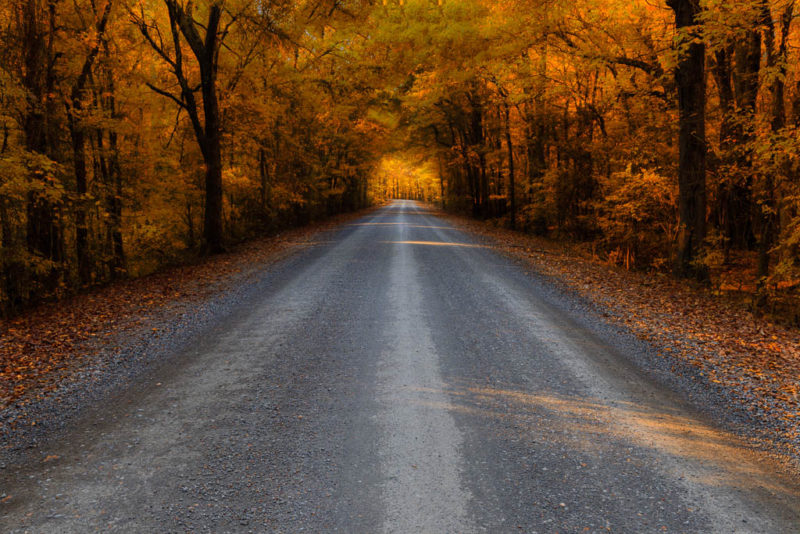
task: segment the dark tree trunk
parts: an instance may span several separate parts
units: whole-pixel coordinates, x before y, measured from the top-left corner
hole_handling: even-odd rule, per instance
[[[203,25],[194,19],[192,2],[188,2],[184,8],[177,0],[164,0],[168,10],[173,41],[173,55],[167,52],[160,38],[153,35],[151,24],[142,18],[135,21],[148,42],[171,67],[181,89],[180,97],[152,86],[155,91],[173,100],[187,111],[205,163],[205,207],[203,232],[205,252],[212,254],[223,252],[223,198],[221,145],[222,135],[217,89],[218,54],[220,43],[219,26],[222,13],[221,1],[216,0],[210,4],[207,23]],[[203,100],[203,114],[202,121],[194,89],[190,86],[184,71],[180,38],[182,34],[192,51],[200,70],[200,87]],[[202,37],[199,28],[205,32]]]
[[[46,111],[47,89],[46,84],[47,72],[47,66],[50,61],[42,12],[39,0],[26,0],[22,7],[21,34],[24,51],[23,64],[22,83],[27,92],[27,108],[23,122],[25,145],[27,149],[43,154],[47,152],[47,137],[46,132],[47,122]]]
[[[203,234],[206,252],[210,254],[223,252],[223,198],[221,144],[222,136],[216,83],[219,40],[218,31],[222,10],[219,1],[211,4],[205,29],[205,38],[201,38],[198,28],[199,24],[193,19],[192,6],[190,2],[184,10],[175,0],[166,0],[173,23],[173,33],[178,27],[191,48],[200,68],[201,90],[203,98],[204,124],[200,123],[198,108],[191,89],[184,79],[182,83],[182,93],[192,120],[205,163],[205,205]]]
[[[712,70],[719,93],[720,107],[723,115],[720,130],[720,152],[719,169],[722,179],[719,187],[717,202],[714,212],[720,228],[726,239],[726,254],[729,247],[751,249],[755,242],[753,223],[754,204],[752,190],[753,179],[752,160],[756,104],[759,86],[759,76],[761,60],[761,33],[757,27],[761,22],[757,19],[752,21],[752,29],[746,32],[744,38],[727,44],[715,53]]]
[[[763,22],[765,26],[765,44],[767,59],[767,66],[772,69],[777,67],[779,71],[774,77],[769,89],[771,100],[771,130],[777,133],[786,126],[785,89],[786,62],[788,50],[788,40],[795,7],[791,2],[783,11],[780,21],[780,42],[776,51],[776,42],[775,27],[768,3],[763,2]],[[769,275],[770,257],[770,250],[778,233],[778,225],[779,202],[772,171],[764,174],[759,203],[758,218],[759,234],[757,272],[757,306],[764,306],[766,302],[766,282]]]
[[[206,162],[205,187],[205,209],[203,235],[207,253],[214,254],[224,251],[223,242],[223,227],[222,223],[223,207],[222,169],[221,156],[220,136],[216,134],[209,139],[208,151],[209,156]]]
[[[3,133],[3,139],[2,144],[0,147],[0,155],[6,152],[8,148],[8,141],[10,133],[7,123],[4,122],[2,127]]]
[[[486,162],[486,156],[483,149],[483,145],[478,147],[479,153],[479,175],[478,173],[480,187],[479,190],[480,199],[479,208],[479,214],[480,218],[485,219],[489,217],[489,192]]]
[[[67,106],[68,126],[70,132],[73,156],[73,163],[76,182],[77,206],[75,215],[76,221],[76,251],[79,279],[82,285],[91,283],[91,263],[89,255],[88,227],[85,205],[87,190],[86,142],[85,127],[81,124],[86,85],[90,78],[95,60],[100,50],[112,5],[112,0],[108,0],[100,19],[96,22],[97,40],[85,59],[81,71],[72,88],[69,105]]]
[[[262,146],[259,150],[259,158],[260,196],[260,207],[265,219],[269,209],[268,202],[268,198],[269,176],[268,171],[267,152]]]
[[[77,205],[75,211],[76,241],[76,250],[79,279],[82,285],[90,284],[91,279],[91,267],[89,255],[88,230],[87,217],[85,205],[87,190],[87,174],[85,140],[85,133],[82,126],[78,124],[75,116],[69,116],[69,126],[72,144],[74,173],[76,182]],[[73,113],[77,113],[79,109],[73,109]]]
[[[206,174],[205,181],[205,195],[204,238],[208,252],[213,254],[223,251],[223,228],[222,224],[223,208],[223,195],[221,149],[222,134],[216,84],[216,73],[217,69],[216,60],[216,32],[219,19],[219,5],[213,5],[210,19],[214,20],[213,25],[209,25],[203,57],[198,59],[200,63],[205,125],[205,139],[207,147],[205,153]],[[213,16],[216,9],[216,18]]]
[[[751,249],[756,245],[755,227],[758,218],[756,205],[753,194],[753,157],[755,134],[755,123],[756,107],[759,89],[759,76],[761,65],[761,31],[758,27],[763,22],[757,19],[752,21],[753,29],[747,32],[746,37],[734,46],[735,65],[733,71],[733,84],[736,103],[736,121],[732,143],[734,168],[729,210],[731,214],[730,236],[735,246],[745,249]]]
[[[546,169],[545,146],[545,140],[546,130],[537,113],[528,116],[526,128],[527,138],[528,185],[529,189],[541,183],[542,177]]]
[[[56,58],[53,48],[56,16],[55,3],[50,2],[45,10],[38,0],[26,0],[22,9],[22,37],[24,50],[22,83],[27,92],[28,104],[23,124],[25,144],[27,150],[54,158],[52,141],[53,135],[48,131],[52,126],[53,98],[55,83],[54,69]],[[32,191],[27,198],[27,218],[26,241],[30,252],[57,263],[63,261],[63,238],[57,215],[57,208],[47,196]],[[47,289],[51,289],[59,275],[54,269],[44,282]],[[32,180],[46,183],[45,173],[35,168],[32,172]]]
[[[720,111],[722,115],[719,134],[719,142],[720,152],[719,157],[714,160],[716,164],[715,169],[723,175],[723,180],[720,182],[713,214],[715,220],[722,233],[726,237],[724,247],[726,262],[733,240],[733,236],[737,233],[733,222],[735,210],[733,203],[733,197],[731,180],[727,177],[732,161],[731,157],[735,133],[735,102],[732,81],[732,66],[731,62],[732,46],[727,46],[715,52],[711,69],[718,91]]]
[[[507,147],[507,151],[509,178],[510,221],[510,229],[516,230],[516,199],[515,195],[516,187],[515,181],[514,156],[510,125],[510,113],[508,103],[504,102],[505,124],[505,138]]]
[[[675,275],[682,277],[695,277],[703,280],[707,278],[707,270],[696,263],[697,255],[703,246],[706,233],[706,160],[705,117],[705,45],[693,39],[695,32],[691,29],[699,23],[700,4],[698,0],[669,0],[668,5],[674,10],[677,29],[690,32],[686,38],[692,40],[678,59],[675,75],[678,92],[679,122],[679,228],[675,264]]]
[[[440,194],[441,198],[441,206],[443,210],[447,208],[446,203],[445,180],[445,167],[443,161],[443,156],[437,154],[437,159],[439,171]]]
[[[116,132],[112,130],[108,132],[109,142],[109,177],[107,201],[110,216],[109,227],[109,232],[111,236],[112,249],[111,276],[115,278],[122,276],[126,270],[126,263],[122,231],[123,177],[119,157],[118,137]],[[108,104],[112,119],[117,118],[116,103],[114,94],[115,90],[112,74],[109,72],[109,84],[108,88],[110,93]]]
[[[486,164],[483,125],[483,105],[481,101],[481,97],[478,93],[478,82],[472,82],[470,91],[466,95],[470,105],[468,132],[468,144],[471,152],[477,153],[478,164],[477,169],[470,161],[470,168],[472,169],[474,186],[474,216],[486,219],[488,203],[488,184],[486,174]]]

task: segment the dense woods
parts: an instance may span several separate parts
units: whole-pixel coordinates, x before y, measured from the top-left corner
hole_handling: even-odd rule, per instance
[[[0,307],[6,315],[40,299],[57,297],[120,277],[141,275],[192,254],[220,252],[230,242],[366,205],[366,176],[374,157],[368,130],[361,122],[371,95],[366,88],[348,81],[353,65],[338,50],[353,37],[362,11],[329,2],[292,2],[139,0],[13,0],[0,4],[0,138]]]
[[[233,242],[391,197],[424,199],[528,232],[590,243],[596,254],[628,268],[661,270],[724,287],[727,269],[749,272],[746,282],[762,307],[777,293],[792,290],[799,274],[800,194],[800,80],[795,2],[783,0],[667,0],[663,2],[426,0],[363,1],[175,0],[10,0],[0,5],[0,304],[5,315],[32,303],[121,277],[140,275],[195,254],[220,252]]]
[[[628,268],[663,271],[713,284],[714,289],[738,289],[755,296],[753,303],[762,307],[770,296],[792,292],[798,276],[798,127],[800,123],[800,72],[796,70],[798,35],[795,2],[782,0],[669,0],[664,3],[588,1],[570,2],[406,2],[382,16],[386,46],[407,50],[402,56],[409,79],[397,92],[410,146],[441,170],[441,184],[420,174],[428,198],[440,197],[444,205],[530,232],[589,243],[595,254]],[[735,284],[726,275],[734,270],[740,274]]]

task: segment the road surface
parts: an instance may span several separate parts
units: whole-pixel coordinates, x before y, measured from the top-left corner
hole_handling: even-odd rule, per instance
[[[798,486],[740,443],[693,412],[680,397],[649,379],[632,362],[640,345],[590,327],[555,290],[411,201],[397,201],[347,226],[269,270],[264,287],[142,384],[101,406],[43,452],[41,461],[0,471],[6,501],[0,507],[1,532],[380,532],[395,533],[544,532],[800,532]]]

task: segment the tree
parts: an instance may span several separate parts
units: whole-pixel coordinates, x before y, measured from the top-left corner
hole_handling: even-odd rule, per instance
[[[188,114],[205,164],[205,203],[203,233],[206,252],[213,254],[223,251],[222,204],[223,200],[221,130],[217,80],[220,47],[236,17],[232,17],[225,27],[220,26],[223,10],[221,0],[214,1],[209,5],[205,25],[195,20],[194,2],[189,0],[183,5],[177,0],[163,0],[167,10],[172,43],[171,47],[163,41],[157,22],[146,20],[144,8],[140,6],[140,13],[134,16],[134,21],[149,44],[169,66],[179,86],[178,95],[148,83],[150,88],[173,101]],[[190,80],[182,49],[182,38],[188,44],[200,73],[199,87],[202,97],[202,109],[195,95],[197,89]]]
[[[84,106],[83,102],[86,97],[87,84],[90,79],[96,58],[100,52],[112,7],[112,0],[108,0],[95,25],[96,39],[86,56],[78,76],[74,82],[70,91],[67,108],[68,127],[71,139],[78,206],[76,210],[76,250],[79,280],[84,285],[91,283],[91,270],[89,252],[87,217],[86,209],[84,205],[87,192],[87,164],[85,127],[81,123]]]
[[[705,90],[705,44],[701,41],[698,27],[700,10],[699,0],[668,0],[667,4],[675,12],[675,24],[678,31],[677,47],[678,59],[675,71],[675,77],[678,94],[679,120],[679,160],[678,173],[679,195],[679,225],[675,267],[676,274],[683,277],[693,276],[702,279],[708,276],[704,268],[696,263],[697,255],[704,245],[706,234],[706,185]]]

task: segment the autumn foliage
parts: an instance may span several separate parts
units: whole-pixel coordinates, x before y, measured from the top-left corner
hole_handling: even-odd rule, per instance
[[[59,297],[118,278],[141,275],[201,252],[216,252],[242,239],[367,205],[366,178],[375,161],[371,129],[364,121],[374,86],[355,82],[359,71],[343,43],[354,42],[362,13],[359,6],[305,2],[130,0],[12,0],[0,3],[0,309],[6,316],[42,299]]]
[[[509,226],[539,234],[588,242],[596,253],[628,268],[670,271],[724,288],[728,271],[748,272],[744,286],[759,307],[797,281],[798,206],[797,202],[800,108],[796,47],[798,39],[794,1],[757,1],[671,0],[667,2],[526,2],[472,2],[403,2],[381,9],[377,34],[393,57],[405,77],[394,82],[397,114],[404,128],[403,143],[426,155],[441,172],[441,184],[431,184],[424,196],[481,218],[498,218]]]
[[[419,198],[531,233],[587,242],[596,254],[631,269],[670,271],[721,288],[730,287],[728,272],[739,269],[738,286],[753,294],[757,307],[774,301],[797,285],[800,233],[798,178],[800,94],[794,0],[689,0],[647,1],[325,0],[290,2],[275,0],[11,0],[0,5],[0,303],[5,315],[44,298],[57,297],[120,277],[143,274],[198,253],[214,253],[241,239],[363,206],[376,198]]]

